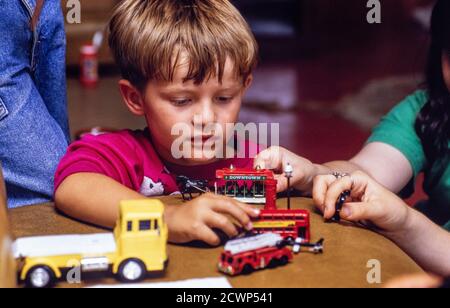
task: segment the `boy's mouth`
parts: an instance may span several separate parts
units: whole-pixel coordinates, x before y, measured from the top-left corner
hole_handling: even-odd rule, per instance
[[[214,141],[218,138],[213,135],[209,135],[207,136],[199,136],[193,137],[191,138],[191,142],[194,143],[200,141],[203,143],[206,143],[208,141]]]
[[[206,144],[215,145],[215,144],[219,139],[218,137],[213,135],[208,135],[210,136],[199,136],[191,138],[191,146],[194,147],[199,147],[203,148]]]

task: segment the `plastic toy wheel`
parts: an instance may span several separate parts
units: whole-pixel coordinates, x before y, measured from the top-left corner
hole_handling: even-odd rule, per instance
[[[147,271],[145,265],[140,260],[136,259],[129,259],[121,263],[118,273],[118,277],[122,282],[129,283],[138,282],[144,279],[147,273]]]
[[[272,269],[277,267],[279,266],[279,262],[275,259],[272,259],[269,264],[268,267],[268,268]]]
[[[25,283],[26,283],[26,287],[31,288],[48,288],[53,286],[56,280],[56,278],[55,274],[52,269],[51,269],[47,266],[36,266],[31,269],[28,271]]]
[[[249,275],[253,273],[254,271],[253,267],[252,266],[247,264],[243,269],[242,274],[247,275]]]
[[[288,264],[289,262],[289,260],[287,256],[284,256],[279,259],[279,264],[282,266],[284,266]]]

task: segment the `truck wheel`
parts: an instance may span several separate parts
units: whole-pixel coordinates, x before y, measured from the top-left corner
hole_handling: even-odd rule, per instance
[[[279,263],[281,266],[284,266],[288,264],[289,262],[289,258],[286,256],[284,256],[280,258]]]
[[[275,259],[272,259],[269,264],[268,267],[268,268],[272,269],[278,267],[279,265],[279,261]]]
[[[245,265],[243,269],[242,274],[247,275],[251,275],[249,274],[253,273],[254,270],[252,266],[248,264],[246,265]]]
[[[129,259],[121,263],[119,268],[118,275],[119,279],[122,281],[127,283],[138,282],[144,279],[147,274],[147,271],[145,266],[142,261],[141,261],[137,259]]]
[[[52,269],[51,269],[47,266],[39,265],[41,266],[36,266],[31,269],[28,271],[25,283],[26,283],[26,287],[31,288],[48,288],[54,285],[54,284],[56,280],[56,276]]]

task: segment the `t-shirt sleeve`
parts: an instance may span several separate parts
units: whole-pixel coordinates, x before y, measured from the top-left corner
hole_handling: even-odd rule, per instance
[[[378,126],[375,127],[367,143],[380,142],[390,145],[399,150],[408,160],[412,167],[415,177],[424,170],[426,163],[426,159],[422,144],[415,130],[415,124],[418,114],[427,101],[427,94],[423,91],[418,91],[407,98],[393,109],[393,110],[382,119]]]
[[[123,137],[117,134],[111,134],[102,136],[88,136],[79,141],[74,142],[68,149],[66,154],[61,161],[55,174],[55,191],[67,177],[77,173],[95,173],[104,175],[134,190],[138,189],[139,183],[139,178],[142,177],[142,168],[138,163],[140,160],[136,156],[136,152],[133,148],[133,144],[129,142]]]
[[[450,221],[448,222],[447,223],[444,227],[444,229],[445,229],[450,232]]]

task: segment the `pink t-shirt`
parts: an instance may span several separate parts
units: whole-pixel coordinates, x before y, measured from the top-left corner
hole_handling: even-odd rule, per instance
[[[147,129],[134,131],[128,130],[96,136],[88,135],[70,145],[66,154],[61,161],[55,175],[55,191],[64,180],[71,175],[78,173],[96,173],[104,175],[145,196],[153,196],[170,195],[179,191],[176,182],[176,175],[184,175],[193,179],[203,179],[214,182],[216,170],[233,166],[237,168],[253,168],[253,158],[238,158],[221,160],[212,164],[192,167],[181,166],[163,161],[154,149]],[[255,153],[259,150],[257,146],[246,142],[247,153]]]

